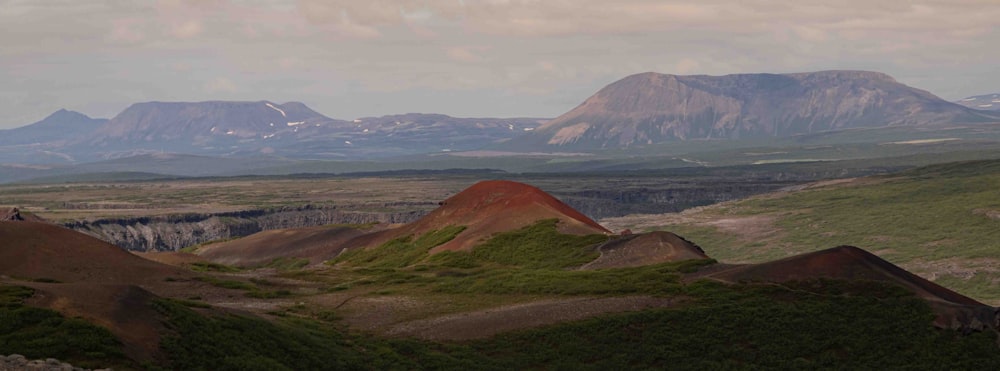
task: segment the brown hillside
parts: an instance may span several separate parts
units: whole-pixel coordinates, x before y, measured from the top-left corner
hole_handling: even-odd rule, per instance
[[[833,248],[794,256],[766,263],[739,266],[707,275],[707,277],[729,282],[751,281],[780,282],[821,278],[852,280],[866,280],[893,283],[901,286],[930,303],[938,315],[935,324],[942,327],[996,327],[996,309],[986,305],[913,274],[860,248],[849,246],[840,246]]]
[[[135,285],[83,283],[79,284],[53,283],[26,283],[35,290],[35,295],[26,301],[28,305],[53,309],[68,317],[79,317],[106,328],[122,341],[127,357],[141,361],[152,360],[158,357],[160,334],[164,329],[159,315],[150,304],[157,296]]]
[[[178,251],[148,251],[144,252],[136,251],[131,251],[131,253],[144,259],[150,260],[155,262],[178,267],[188,267],[196,263],[205,263],[207,260],[197,255],[191,253]]]
[[[559,232],[578,235],[595,234],[610,234],[611,232],[591,219],[538,188],[518,182],[499,180],[492,180],[479,182],[442,202],[441,206],[419,220],[396,229],[384,232],[372,240],[375,244],[395,238],[413,235],[419,235],[449,226],[466,226],[466,229],[452,240],[431,250],[432,253],[445,250],[467,250],[496,233],[515,230],[545,219],[559,219]]]
[[[239,266],[253,266],[266,264],[278,258],[308,258],[312,264],[318,263],[335,256],[346,246],[346,242],[363,234],[360,230],[354,228],[342,227],[335,228],[320,226],[312,227],[264,231],[244,238],[226,242],[207,245],[194,252],[202,258],[216,263]]]
[[[140,284],[150,282],[160,282],[167,276],[185,276],[184,272],[179,269],[140,258],[117,247],[90,236],[48,223],[26,222],[0,222],[0,275],[28,279],[53,279],[62,282],[78,282],[127,284]]]
[[[585,265],[581,269],[589,270],[594,269],[632,267],[668,262],[696,259],[707,259],[708,257],[701,248],[673,233],[662,231],[653,232],[631,235],[609,241],[598,248],[601,254],[599,258]]]

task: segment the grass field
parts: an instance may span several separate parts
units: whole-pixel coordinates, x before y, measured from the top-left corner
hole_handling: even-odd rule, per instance
[[[995,305],[1000,304],[1000,170],[1000,161],[993,160],[938,165],[912,170],[891,176],[867,178],[758,197],[718,205],[664,220],[664,225],[653,227],[646,221],[646,228],[670,230],[697,242],[711,256],[725,262],[761,262],[800,253],[842,245],[852,245],[864,248],[915,273],[982,301]]]

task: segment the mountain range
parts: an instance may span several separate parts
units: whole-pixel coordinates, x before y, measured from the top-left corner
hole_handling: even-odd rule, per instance
[[[444,115],[415,113],[357,119],[349,121],[329,118],[298,102],[279,104],[267,101],[247,102],[210,101],[206,102],[150,102],[133,104],[111,119],[93,119],[77,112],[61,110],[38,122],[19,128],[0,131],[0,162],[33,163],[74,163],[104,160],[164,152],[227,157],[245,157],[267,155],[304,159],[354,159],[399,156],[421,153],[475,149],[506,140],[540,125],[543,120],[531,118],[498,119],[494,118],[457,118]]]
[[[822,71],[809,73],[775,74],[740,74],[721,76],[680,76],[649,72],[626,77],[605,87],[572,110],[552,120],[518,140],[521,147],[534,148],[542,147],[569,148],[579,150],[630,147],[680,140],[733,139],[781,137],[845,129],[896,126],[922,126],[1000,121],[1000,115],[972,109],[940,99],[928,92],[907,86],[882,73],[865,71]]]
[[[109,120],[92,118],[63,109],[36,123],[20,128],[0,131],[0,163],[35,164],[73,164],[159,153],[175,153],[204,156],[249,158],[267,156],[295,159],[345,160],[401,158],[414,155],[482,150],[539,153],[625,149],[682,141],[784,138],[861,128],[918,127],[925,131],[957,125],[1000,123],[1000,113],[989,110],[996,95],[968,98],[957,104],[940,99],[930,93],[900,83],[883,73],[864,71],[825,71],[808,73],[677,76],[650,72],[629,76],[608,85],[570,111],[552,120],[532,118],[458,118],[437,114],[406,114],[343,120],[327,117],[296,101],[280,104],[268,101],[148,102],[134,104]]]
[[[973,96],[954,102],[956,103],[971,108],[979,110],[1000,111],[1000,93],[996,93],[994,94],[989,94]]]

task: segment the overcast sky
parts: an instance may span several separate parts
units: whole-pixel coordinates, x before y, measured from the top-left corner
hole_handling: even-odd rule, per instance
[[[250,100],[301,101],[325,115],[342,119],[407,112],[431,112],[467,117],[554,117],[570,109],[604,85],[631,74],[649,71],[676,74],[784,73],[832,69],[860,69],[886,72],[900,81],[952,100],[975,94],[1000,92],[1000,0],[899,1],[895,0],[738,0],[671,1],[667,0],[428,0],[424,1],[354,0],[176,0],[154,1],[112,0],[0,0],[0,128],[21,126],[38,120],[62,107],[96,117],[112,117],[133,102],[154,101]]]

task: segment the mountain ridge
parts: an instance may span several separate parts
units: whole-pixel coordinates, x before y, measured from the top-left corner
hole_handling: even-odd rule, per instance
[[[83,130],[45,129],[39,125],[70,114],[61,110],[29,129],[19,128],[9,132],[14,134],[25,131],[46,132],[60,141],[45,142],[45,156],[7,155],[21,153],[12,147],[35,143],[34,139],[8,135],[0,139],[0,161],[40,163],[38,159],[55,163],[78,163],[165,152],[210,156],[239,157],[266,155],[303,159],[365,159],[473,149],[508,140],[523,132],[532,130],[545,120],[536,118],[460,118],[439,114],[412,113],[346,120],[334,119],[319,113],[300,102],[275,103],[267,100],[253,101],[172,102],[156,101],[134,103],[112,118],[99,120],[100,125],[92,125]]]
[[[105,119],[93,118],[79,112],[63,109],[58,110],[38,121],[24,126],[4,130],[0,130],[0,145],[4,145],[46,143],[56,141],[66,141],[82,135],[87,135],[109,120]]]
[[[827,71],[780,74],[735,74],[722,76],[694,75],[685,76],[647,72],[628,76],[606,86],[573,109],[514,141],[516,147],[590,149],[619,148],[682,140],[782,137],[825,131],[864,127],[899,126],[924,126],[947,123],[988,122],[1000,121],[1000,115],[970,109],[941,99],[928,92],[901,84],[889,75],[880,72],[831,70]]]
[[[991,94],[987,94],[970,96],[955,102],[953,102],[973,109],[991,111],[1000,111],[1000,93],[995,93]]]

